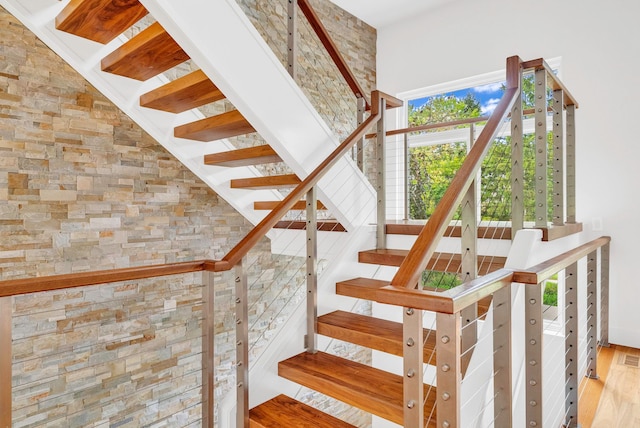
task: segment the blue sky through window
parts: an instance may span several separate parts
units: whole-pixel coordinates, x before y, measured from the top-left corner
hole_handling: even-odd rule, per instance
[[[479,102],[481,106],[481,115],[490,115],[496,107],[503,93],[502,88],[504,84],[504,80],[503,82],[499,82],[476,86],[477,87],[463,89],[444,93],[436,95],[409,100],[408,104],[416,108],[423,106],[429,99],[435,96],[454,96],[458,98],[463,98],[470,92]]]

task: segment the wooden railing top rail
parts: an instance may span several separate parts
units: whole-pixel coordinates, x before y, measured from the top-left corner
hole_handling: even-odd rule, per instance
[[[177,263],[158,265],[134,267],[90,272],[82,272],[43,277],[8,280],[0,282],[0,297],[4,297],[30,293],[56,290],[116,282],[149,278],[208,270],[213,270],[213,261],[193,261]]]
[[[611,238],[607,236],[603,236],[557,256],[532,267],[523,271],[514,272],[514,282],[530,284],[536,284],[550,278],[551,276],[594,251],[610,242]]]
[[[470,124],[486,121],[490,118],[482,115],[481,117],[468,118],[445,122],[436,123],[423,125],[412,127],[403,128],[395,130],[391,130],[386,132],[386,136],[398,135],[429,130],[444,128],[461,125]],[[365,138],[370,139],[378,137],[376,133],[370,133],[365,136]]]
[[[533,60],[522,62],[522,69],[527,70],[531,69],[538,70],[546,70],[550,86],[555,90],[562,90],[564,95],[564,105],[573,105],[577,108],[579,107],[578,103],[568,90],[561,80],[554,74],[552,69],[543,58],[539,58]]]
[[[312,28],[319,38],[321,42],[336,65],[341,74],[356,97],[364,99],[367,111],[371,108],[371,103],[367,99],[364,91],[358,82],[355,76],[349,67],[346,61],[343,57],[316,13],[307,0],[297,0],[299,6]]]
[[[422,271],[433,254],[451,219],[467,190],[479,171],[483,159],[489,148],[491,143],[518,96],[520,92],[520,58],[515,56],[507,59],[507,77],[506,90],[501,100],[465,159],[462,165],[457,173],[406,257],[391,282],[393,286],[412,288],[416,287]]]
[[[549,278],[556,273],[610,242],[610,237],[603,236],[525,270],[516,270],[503,268],[446,291],[438,292],[416,289],[410,289],[391,285],[379,288],[373,292],[373,300],[381,303],[451,314],[455,313],[493,294],[497,291],[513,283],[537,284]]]

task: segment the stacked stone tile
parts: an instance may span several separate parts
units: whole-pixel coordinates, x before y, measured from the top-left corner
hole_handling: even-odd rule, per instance
[[[0,280],[222,257],[252,226],[40,41],[8,13],[0,8]],[[129,282],[17,297],[13,299],[13,427],[57,426],[143,426],[158,423],[170,426],[200,426],[202,279],[200,273],[150,280]],[[302,299],[303,260],[272,255],[266,239],[251,254],[250,277],[252,357],[258,355],[298,300]],[[224,394],[234,382],[233,281],[229,273],[216,274],[216,398]],[[365,88],[371,88],[375,79],[375,30],[361,27],[345,34],[340,43],[366,43],[368,47],[343,50],[357,73],[366,74]],[[333,107],[320,113],[343,129],[353,126],[353,105],[338,116]],[[320,5],[321,13],[338,16],[352,27],[364,25],[328,3]],[[301,83],[312,98],[316,90],[308,79]],[[237,141],[238,146],[257,144],[257,136]],[[339,349],[363,359],[362,350]],[[320,59],[310,67],[323,76]],[[189,64],[171,72],[179,74],[193,67]],[[363,415],[350,417],[356,423]],[[365,50],[374,54],[364,59]],[[332,411],[340,413],[337,403]],[[226,109],[220,105],[207,108]]]

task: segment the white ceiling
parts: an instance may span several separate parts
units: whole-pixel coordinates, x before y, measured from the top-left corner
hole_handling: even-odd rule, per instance
[[[330,0],[335,4],[374,27],[378,29],[426,11],[453,0]]]

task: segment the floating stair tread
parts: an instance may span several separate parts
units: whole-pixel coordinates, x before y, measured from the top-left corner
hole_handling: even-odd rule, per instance
[[[140,97],[140,105],[144,107],[175,113],[180,113],[206,104],[224,99],[226,97],[200,69],[193,72],[157,88],[145,94]]]
[[[278,206],[281,201],[254,201],[254,210],[273,210]],[[302,200],[295,203],[291,209],[292,210],[306,210],[306,201]],[[327,210],[326,206],[319,200],[316,205],[318,210]]]
[[[269,145],[261,145],[259,146],[252,147],[205,155],[204,158],[204,163],[207,165],[211,165],[231,167],[246,166],[261,164],[266,163],[281,162],[281,158],[277,154]]]
[[[360,277],[338,282],[336,284],[336,294],[367,300],[375,300],[375,291],[382,287],[389,285],[389,281],[371,279]]]
[[[287,174],[283,175],[266,176],[236,179],[231,180],[231,188],[258,189],[269,188],[273,189],[290,188],[297,186],[302,181],[294,174]]]
[[[400,266],[409,251],[408,250],[388,249],[376,249],[359,252],[358,261],[361,263],[375,264],[389,266]],[[460,270],[462,258],[460,254],[452,253],[445,253],[435,252],[424,270],[429,270],[441,272],[458,273]],[[506,262],[506,257],[490,256],[478,256],[478,275],[485,275],[496,270],[503,268]]]
[[[160,24],[156,22],[135,36],[101,60],[101,67],[103,71],[132,78],[138,80],[143,81],[155,76],[189,59],[188,56],[163,28]]]
[[[345,228],[342,224],[335,221],[317,221],[317,231],[334,232],[346,232]],[[284,220],[279,222],[273,227],[276,229],[302,230],[306,230],[306,221],[292,221]]]
[[[336,294],[354,298],[375,301],[375,292],[380,288],[390,285],[389,281],[371,279],[359,277],[343,281],[336,283]],[[488,296],[478,301],[478,316],[480,317],[486,314],[492,301],[492,297]],[[429,287],[425,287],[424,290],[439,292],[446,291],[443,289],[437,289]]]
[[[284,395],[278,395],[272,399],[250,410],[250,428],[256,428],[353,428],[354,426],[303,403]]]
[[[401,323],[343,311],[335,311],[319,317],[318,318],[317,326],[319,334],[380,351],[399,356],[403,356],[403,327]],[[435,364],[435,346],[436,332],[428,329],[424,329],[425,342],[423,359],[425,363]]]
[[[71,0],[63,10],[56,16],[55,23],[56,29],[81,37],[101,43],[106,44],[122,33],[142,18],[148,13],[142,4],[137,0]]]
[[[235,110],[206,118],[179,126],[174,129],[174,137],[207,142],[255,132],[254,128],[250,124],[239,111]]]
[[[403,424],[403,380],[401,376],[393,374],[355,362],[321,352],[313,354],[304,352],[279,363],[278,368],[279,375],[292,381],[386,419],[399,424]],[[436,387],[425,386],[425,408],[430,410],[425,412],[428,416],[435,403]],[[435,411],[429,426],[435,426]]]
[[[423,220],[410,220],[408,221],[387,222],[386,227],[386,234],[418,236],[427,222]],[[477,231],[477,237],[481,239],[498,239],[511,240],[512,233],[510,227],[487,226],[480,226]],[[443,236],[461,238],[461,226],[448,226]]]

